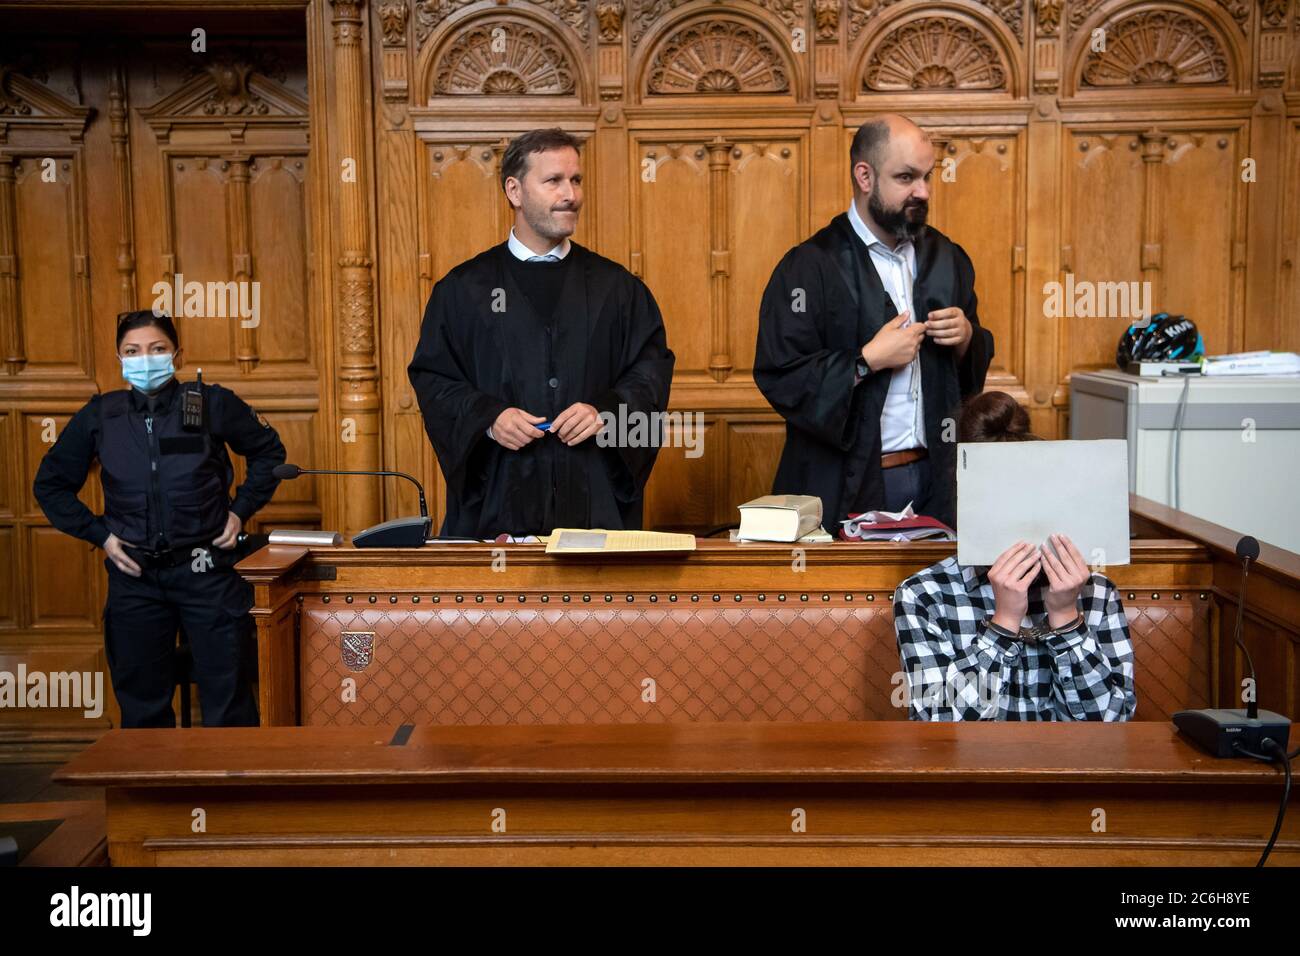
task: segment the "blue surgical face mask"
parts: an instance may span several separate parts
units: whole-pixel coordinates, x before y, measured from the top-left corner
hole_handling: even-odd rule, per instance
[[[144,392],[153,392],[168,382],[174,376],[173,353],[121,356],[123,378],[132,386]]]

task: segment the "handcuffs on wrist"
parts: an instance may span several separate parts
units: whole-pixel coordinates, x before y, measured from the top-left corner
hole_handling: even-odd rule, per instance
[[[1019,640],[1031,644],[1039,643],[1042,639],[1055,634],[1064,634],[1077,629],[1083,620],[1083,615],[1080,611],[1071,621],[1064,625],[1053,628],[1046,624],[1036,624],[1027,628],[1022,626],[1016,633],[995,623],[991,618],[986,621],[986,625],[989,629],[1002,636],[1012,640]]]

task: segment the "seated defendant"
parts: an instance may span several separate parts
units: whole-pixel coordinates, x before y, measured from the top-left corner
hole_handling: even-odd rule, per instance
[[[1116,587],[1105,575],[1091,571],[1072,540],[1056,533],[1043,543],[1021,541],[1004,551],[991,567],[960,566],[954,555],[908,578],[895,591],[894,618],[911,719],[934,721],[979,720],[1073,720],[1122,721],[1131,719],[1135,710],[1133,653],[1125,615]],[[960,442],[1040,440],[1029,432],[1029,413],[1004,392],[988,392],[971,399],[962,411],[958,432]]]

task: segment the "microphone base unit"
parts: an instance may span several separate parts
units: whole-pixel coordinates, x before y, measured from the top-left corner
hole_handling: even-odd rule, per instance
[[[424,548],[430,532],[431,519],[425,515],[393,519],[366,529],[353,536],[352,543],[355,548],[378,548],[382,547],[405,548]]]
[[[1256,753],[1263,753],[1262,741],[1267,738],[1274,739],[1284,753],[1288,744],[1290,719],[1274,712],[1259,710],[1256,719],[1249,719],[1245,709],[1201,709],[1180,711],[1172,716],[1176,728],[1200,747],[1217,757],[1227,758],[1245,756],[1234,749],[1239,746]]]

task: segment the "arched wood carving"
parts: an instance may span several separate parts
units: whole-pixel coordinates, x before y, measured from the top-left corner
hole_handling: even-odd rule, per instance
[[[422,45],[433,31],[445,18],[464,6],[467,6],[475,0],[416,0],[415,10],[416,35],[418,43]]]
[[[671,33],[663,41],[652,59],[647,80],[647,93],[654,95],[690,94],[777,94],[790,92],[791,86],[785,62],[774,40],[760,29],[732,20],[695,21]]]
[[[854,41],[869,24],[872,19],[878,17],[881,13],[897,4],[901,0],[847,0],[847,10],[849,21],[849,41]],[[1023,38],[1024,0],[979,0],[980,4],[990,10],[1000,18],[1018,39]]]
[[[1071,0],[1069,7],[1069,24],[1071,31],[1079,29],[1097,9],[1104,5],[1105,0]],[[1237,24],[1243,34],[1247,33],[1251,4],[1245,0],[1215,0],[1218,6],[1227,12]],[[1279,0],[1262,0],[1262,4],[1266,8]],[[1285,0],[1280,0],[1281,4],[1285,8]]]
[[[415,0],[416,35],[418,43],[422,45],[439,25],[451,15],[480,0]],[[532,0],[532,5],[548,11],[571,28],[585,42],[590,36],[590,3],[586,0]]]
[[[994,12],[1011,30],[1017,39],[1021,39],[1023,35],[1024,0],[981,0],[982,4]]]
[[[457,35],[441,53],[434,69],[431,91],[433,95],[552,95],[556,96],[575,95],[575,70],[561,43],[541,30],[516,21],[494,19],[477,21]]]
[[[628,18],[634,21],[631,38],[634,43],[638,42],[655,23],[662,21],[666,14],[692,0],[631,0],[635,13]],[[792,29],[806,22],[807,0],[748,0],[753,4],[766,10],[775,16],[788,28]],[[743,4],[732,4],[739,7]]]
[[[882,37],[869,55],[863,72],[862,89],[869,92],[938,91],[1006,91],[1008,72],[994,41],[978,27],[946,15],[911,20],[891,30]]]
[[[1154,86],[1173,85],[1226,84],[1229,79],[1228,59],[1223,46],[1215,32],[1200,20],[1172,10],[1146,10],[1105,24],[1106,48],[1103,52],[1088,51],[1080,75],[1080,87]]]
[[[588,0],[532,0],[536,5],[547,10],[572,28],[584,42],[588,40],[590,33],[590,9],[592,5]]]

